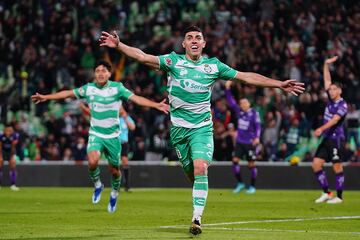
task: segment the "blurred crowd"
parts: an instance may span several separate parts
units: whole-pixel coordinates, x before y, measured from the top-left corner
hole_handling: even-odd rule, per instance
[[[98,59],[110,60],[114,67],[113,80],[120,81],[137,94],[158,101],[166,98],[166,77],[164,73],[152,71],[124,57],[115,50],[99,47],[98,40],[102,30],[117,31],[123,42],[155,55],[165,54],[174,51],[182,54],[182,30],[190,25],[197,25],[203,29],[207,44],[204,53],[210,57],[218,57],[221,61],[238,70],[255,72],[277,79],[295,79],[306,84],[306,92],[299,97],[288,96],[274,89],[261,89],[238,84],[231,89],[235,97],[246,96],[259,112],[262,120],[261,153],[258,160],[285,161],[295,153],[305,161],[311,161],[311,153],[317,142],[312,136],[312,130],[320,125],[327,98],[323,85],[322,68],[325,57],[337,55],[340,59],[332,67],[332,79],[343,84],[343,96],[351,108],[346,121],[348,129],[347,161],[356,161],[360,158],[359,143],[360,87],[359,70],[360,48],[360,2],[355,0],[338,1],[334,0],[305,1],[297,0],[222,0],[144,1],[52,0],[28,0],[10,1],[0,1],[0,123],[4,124],[10,122],[21,135],[17,153],[20,159],[42,160],[85,160],[88,125],[88,116],[81,111],[77,100],[44,103],[34,106],[29,97],[36,92],[44,94],[65,89],[72,89],[93,80],[92,69]],[[128,103],[125,107],[136,122],[137,128],[130,136],[131,160],[176,160],[169,138],[169,117],[158,112]],[[237,120],[225,101],[223,80],[215,84],[212,97],[215,138],[215,148],[214,159],[220,161],[230,160]]]

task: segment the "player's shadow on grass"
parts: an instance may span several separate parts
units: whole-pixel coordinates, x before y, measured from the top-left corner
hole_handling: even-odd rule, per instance
[[[182,228],[159,228],[155,231],[166,233],[175,234],[180,234],[184,236],[174,236],[170,237],[169,235],[169,239],[184,239],[188,238],[191,239],[195,236],[191,236],[188,232],[188,229]]]

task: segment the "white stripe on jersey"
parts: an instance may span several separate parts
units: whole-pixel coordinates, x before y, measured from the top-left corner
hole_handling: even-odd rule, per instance
[[[188,111],[190,111],[194,113],[206,113],[211,111],[211,105],[209,101],[201,102],[193,104],[194,103],[189,103],[178,98],[170,94],[169,93],[168,99],[169,97],[169,102],[172,107],[176,109],[179,108],[184,109]]]

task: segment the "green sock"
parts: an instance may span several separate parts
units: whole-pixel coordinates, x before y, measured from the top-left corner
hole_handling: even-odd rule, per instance
[[[98,166],[96,169],[92,170],[89,169],[89,172],[91,180],[95,183],[100,180],[100,170]]]
[[[206,201],[208,193],[208,176],[206,175],[203,175],[199,176],[195,176],[195,180],[193,186],[193,220],[196,219],[200,221],[206,204]]]
[[[121,175],[117,176],[112,175],[111,180],[111,185],[112,189],[119,191],[118,190],[120,189],[121,181]]]

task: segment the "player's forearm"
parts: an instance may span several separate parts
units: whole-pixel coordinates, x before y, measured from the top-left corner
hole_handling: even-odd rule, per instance
[[[227,89],[225,90],[226,96],[227,101],[231,108],[232,106],[232,108],[236,107],[236,102],[231,93],[231,90]]]
[[[128,120],[128,117],[125,117],[124,119],[126,123],[129,130],[133,131],[135,128],[136,127],[135,124],[134,124]]]
[[[65,91],[61,91],[56,93],[45,95],[43,96],[47,99],[45,100],[58,100],[67,98],[71,97],[75,97],[75,96],[72,90],[63,90]]]
[[[332,127],[338,123],[339,119],[337,118],[332,118],[332,119],[320,127],[321,130],[324,131]]]
[[[328,90],[331,84],[331,76],[329,68],[329,65],[326,63],[324,63],[323,70],[324,84],[325,90]]]
[[[251,72],[238,72],[235,77],[236,80],[244,83],[257,86],[262,87],[279,88],[281,85],[281,81],[269,78],[259,74]]]
[[[132,58],[142,63],[145,61],[145,53],[141,50],[139,48],[131,47],[121,42],[119,42],[117,48],[119,50],[123,53],[128,57]]]
[[[131,98],[132,101],[136,104],[141,106],[153,108],[157,108],[158,104],[158,103],[152,101],[140,96],[135,95],[134,94]]]

